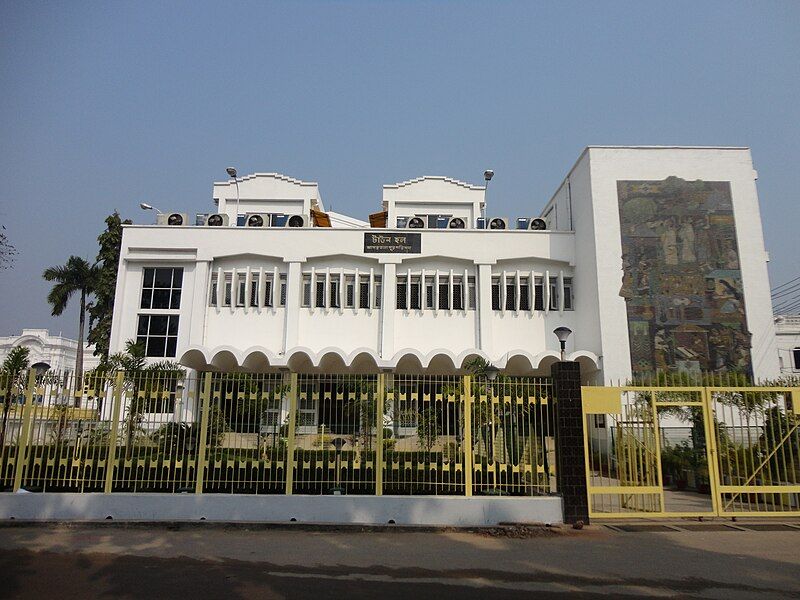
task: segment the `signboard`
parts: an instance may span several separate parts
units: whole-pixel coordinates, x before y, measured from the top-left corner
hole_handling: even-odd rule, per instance
[[[412,254],[421,253],[421,233],[400,233],[386,234],[364,233],[364,253],[390,253]]]

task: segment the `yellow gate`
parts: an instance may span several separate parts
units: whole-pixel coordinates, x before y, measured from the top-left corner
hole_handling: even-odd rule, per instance
[[[797,388],[624,386],[620,387],[583,387],[584,436],[590,516],[594,518],[800,515],[800,392]]]

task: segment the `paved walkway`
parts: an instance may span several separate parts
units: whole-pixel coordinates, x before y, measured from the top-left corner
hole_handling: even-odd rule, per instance
[[[643,531],[631,533],[595,525],[582,531],[536,532],[526,539],[457,531],[428,532],[386,531],[320,531],[232,527],[216,525],[130,528],[114,524],[107,526],[4,526],[0,527],[0,598],[76,598],[99,597],[132,598],[323,598],[373,599],[447,597],[460,598],[562,597],[697,597],[725,599],[800,597],[800,528],[781,531],[743,531],[713,524],[690,531]]]

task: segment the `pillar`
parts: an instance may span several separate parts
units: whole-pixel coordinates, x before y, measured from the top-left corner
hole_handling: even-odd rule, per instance
[[[581,392],[581,372],[579,363],[572,361],[564,361],[553,364],[551,371],[553,390],[556,401],[556,440],[557,480],[558,490],[563,500],[564,522],[570,524],[579,522],[589,523],[584,436],[584,427]]]

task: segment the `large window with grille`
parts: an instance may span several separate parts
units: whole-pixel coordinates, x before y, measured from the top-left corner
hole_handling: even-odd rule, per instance
[[[140,306],[141,309],[154,309],[158,310],[169,309],[179,309],[180,305],[183,273],[183,267],[159,267],[157,268],[144,268],[143,273],[143,282]]]

